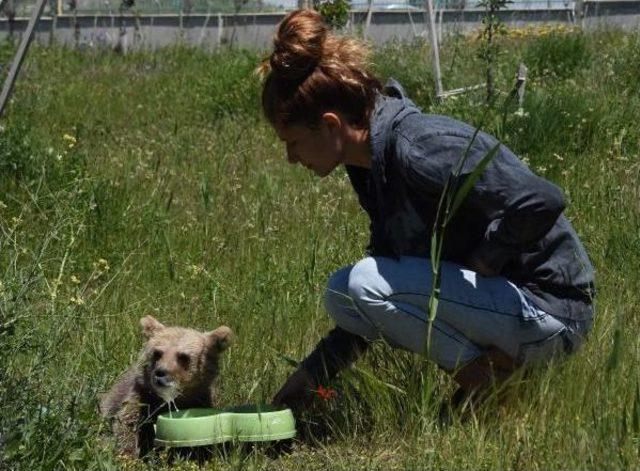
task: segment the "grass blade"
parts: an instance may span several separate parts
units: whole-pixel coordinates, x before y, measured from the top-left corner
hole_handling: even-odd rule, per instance
[[[450,211],[448,213],[445,222],[446,226],[454,216],[472,188],[482,175],[488,165],[495,156],[501,144],[500,141],[485,155],[471,173],[464,181],[460,188],[455,193]]]

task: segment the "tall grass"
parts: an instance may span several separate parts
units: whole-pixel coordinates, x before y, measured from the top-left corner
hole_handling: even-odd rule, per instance
[[[291,369],[281,356],[301,358],[331,326],[319,300],[330,272],[361,258],[368,238],[368,225],[342,170],[323,181],[285,164],[281,144],[259,115],[259,85],[251,72],[261,55],[237,51],[211,55],[183,47],[123,56],[101,53],[33,48],[0,135],[0,469],[143,469],[146,465],[117,457],[105,423],[96,414],[97,397],[135,357],[141,345],[137,320],[150,312],[166,323],[209,329],[224,323],[234,328],[238,339],[223,360],[219,400],[221,406],[269,400]],[[639,111],[637,35],[605,30],[592,34],[558,32],[553,50],[582,51],[578,62],[556,54],[553,67],[534,66],[549,37],[506,38],[495,77],[497,89],[508,90],[520,58],[533,65],[525,103],[526,116],[511,117],[504,126],[499,112],[488,117],[484,129],[498,134],[539,173],[564,187],[569,215],[595,263],[598,288],[596,325],[584,349],[576,356],[537,373],[517,387],[510,401],[480,417],[442,429],[437,420],[438,404],[453,390],[450,380],[435,368],[414,368],[417,357],[379,345],[335,384],[339,398],[319,405],[305,426],[318,435],[316,445],[298,444],[291,453],[279,455],[263,447],[214,449],[207,467],[276,469],[551,468],[637,468],[640,443],[639,311],[640,307],[640,133],[634,119]],[[482,112],[483,91],[437,104],[432,95],[428,66],[417,47],[395,44],[377,51],[378,73],[399,79],[419,105],[432,112],[449,114],[476,124]],[[473,39],[458,37],[445,44],[444,56],[453,64],[446,73],[452,87],[483,81]],[[170,466],[162,454],[151,459],[155,468]],[[187,470],[195,463],[175,464]],[[418,400],[427,387],[426,402]]]

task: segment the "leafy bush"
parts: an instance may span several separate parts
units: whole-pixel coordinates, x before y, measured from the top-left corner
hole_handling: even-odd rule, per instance
[[[570,32],[552,31],[548,34],[545,34],[533,39],[528,43],[524,52],[523,59],[533,76],[554,76],[560,78],[566,78],[575,74],[578,70],[587,66],[592,58],[592,53],[588,46],[585,34],[580,31]]]
[[[33,139],[28,132],[28,127],[21,122],[14,126],[2,127],[0,131],[0,178],[4,179],[12,179],[17,182],[25,178],[31,177],[36,170],[35,166],[37,160],[34,151]]]
[[[314,7],[323,17],[329,26],[335,29],[343,28],[347,24],[350,7],[349,1],[343,0],[321,0],[319,1],[314,1]]]
[[[192,85],[195,94],[203,103],[206,111],[203,117],[208,120],[213,120],[228,116],[235,116],[242,119],[253,118],[259,116],[260,107],[255,105],[260,103],[260,90],[259,81],[254,72],[260,59],[257,53],[246,51],[223,51],[211,56],[199,51],[190,51],[189,54],[193,54],[199,58],[205,66]]]
[[[390,42],[376,51],[374,59],[376,75],[384,82],[390,78],[396,79],[405,89],[409,97],[419,105],[428,108],[433,103],[434,95],[434,80],[430,63],[428,59],[428,44],[421,39],[416,39],[412,44],[408,45],[401,42]]]
[[[613,62],[612,73],[613,77],[620,83],[621,87],[626,88],[631,92],[640,95],[640,90],[638,86],[638,81],[640,77],[640,49],[640,33],[636,33],[626,37],[614,56],[616,60]]]

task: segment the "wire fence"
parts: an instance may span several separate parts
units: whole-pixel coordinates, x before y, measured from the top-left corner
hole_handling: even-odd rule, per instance
[[[116,14],[123,10],[147,14],[181,14],[234,13],[264,13],[288,11],[304,6],[304,0],[50,0],[45,15],[55,12],[63,14]],[[510,10],[559,10],[574,8],[575,0],[514,0],[504,8]],[[417,0],[374,0],[372,6],[374,10],[420,12],[424,11],[424,2]],[[458,10],[475,9],[480,8],[480,0],[434,0],[434,9]],[[3,7],[4,16],[29,16],[34,3],[17,0],[6,0]],[[370,7],[366,0],[355,0],[350,3],[352,10],[366,10]]]

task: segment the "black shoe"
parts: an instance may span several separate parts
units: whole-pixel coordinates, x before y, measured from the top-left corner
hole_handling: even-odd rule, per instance
[[[452,425],[453,421],[457,417],[459,421],[464,422],[469,419],[474,410],[478,405],[479,399],[478,394],[474,392],[470,392],[460,387],[454,391],[451,397],[443,402],[440,407],[438,416],[441,427],[446,427]]]

